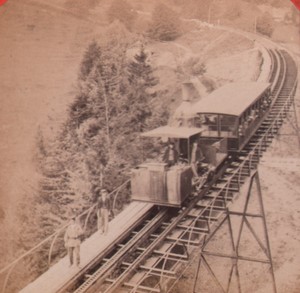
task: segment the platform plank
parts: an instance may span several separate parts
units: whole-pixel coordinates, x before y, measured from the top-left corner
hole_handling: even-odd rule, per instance
[[[113,220],[109,222],[108,234],[104,235],[98,231],[82,242],[80,249],[81,261],[80,268],[74,267],[69,267],[69,261],[68,256],[64,257],[51,267],[34,281],[21,290],[20,293],[54,293],[64,286],[67,282],[73,278],[90,263],[126,230],[153,207],[153,205],[149,203],[136,202],[132,202],[118,215]]]

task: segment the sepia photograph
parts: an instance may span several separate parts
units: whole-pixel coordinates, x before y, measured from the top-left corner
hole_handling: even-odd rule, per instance
[[[0,293],[223,293],[300,293],[300,88],[299,84],[300,44],[300,0],[0,0],[0,240]]]

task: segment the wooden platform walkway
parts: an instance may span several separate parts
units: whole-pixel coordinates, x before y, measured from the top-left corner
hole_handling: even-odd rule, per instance
[[[61,289],[65,284],[77,275],[102,252],[113,242],[119,237],[139,219],[153,207],[153,205],[148,203],[132,202],[118,215],[109,223],[108,233],[104,235],[99,232],[95,233],[90,237],[81,243],[81,261],[80,268],[75,267],[69,267],[69,261],[68,256],[64,257],[38,278],[19,292],[24,293],[54,293]]]

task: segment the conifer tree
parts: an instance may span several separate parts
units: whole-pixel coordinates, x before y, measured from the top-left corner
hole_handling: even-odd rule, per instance
[[[146,87],[151,87],[155,86],[158,82],[157,77],[156,79],[153,75],[153,70],[151,66],[149,65],[148,60],[148,55],[145,51],[145,49],[143,45],[142,45],[139,52],[134,56],[134,60],[129,63],[128,67],[129,77],[129,81],[132,83],[138,83],[139,81]]]
[[[134,131],[141,132],[147,127],[146,123],[152,112],[150,107],[151,99],[155,96],[155,92],[150,89],[158,83],[157,79],[153,76],[153,72],[151,66],[147,62],[148,55],[145,52],[143,45],[138,54],[134,55],[134,60],[130,62],[128,66],[128,70],[129,76],[128,75],[129,86],[128,101],[130,104],[130,126]]]
[[[79,75],[79,79],[83,80],[84,82],[89,75],[94,66],[99,60],[99,59],[101,56],[101,49],[98,43],[94,40],[88,47],[85,53],[84,54],[83,59],[81,63]]]

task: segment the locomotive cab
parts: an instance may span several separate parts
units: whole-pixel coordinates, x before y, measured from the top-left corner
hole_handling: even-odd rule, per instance
[[[192,169],[189,163],[191,154],[190,153],[191,144],[198,139],[201,129],[195,128],[163,126],[142,134],[143,137],[161,138],[160,139],[168,140],[170,145],[172,141],[173,151],[172,158],[173,162],[168,158],[171,152],[166,149],[162,159],[151,162],[145,162],[132,170],[131,184],[132,198],[134,200],[145,201],[155,203],[159,205],[180,206],[182,202],[192,191],[192,180],[193,174]]]
[[[202,166],[209,166],[217,167],[226,157],[226,139],[218,140],[201,139],[201,133],[203,130],[199,128],[181,127],[164,126],[142,134],[143,137],[149,137],[167,140],[169,145],[161,158],[150,162],[145,162],[132,170],[131,183],[132,199],[134,200],[150,202],[160,205],[175,206],[179,206],[193,190],[193,177],[197,176],[198,163]]]

